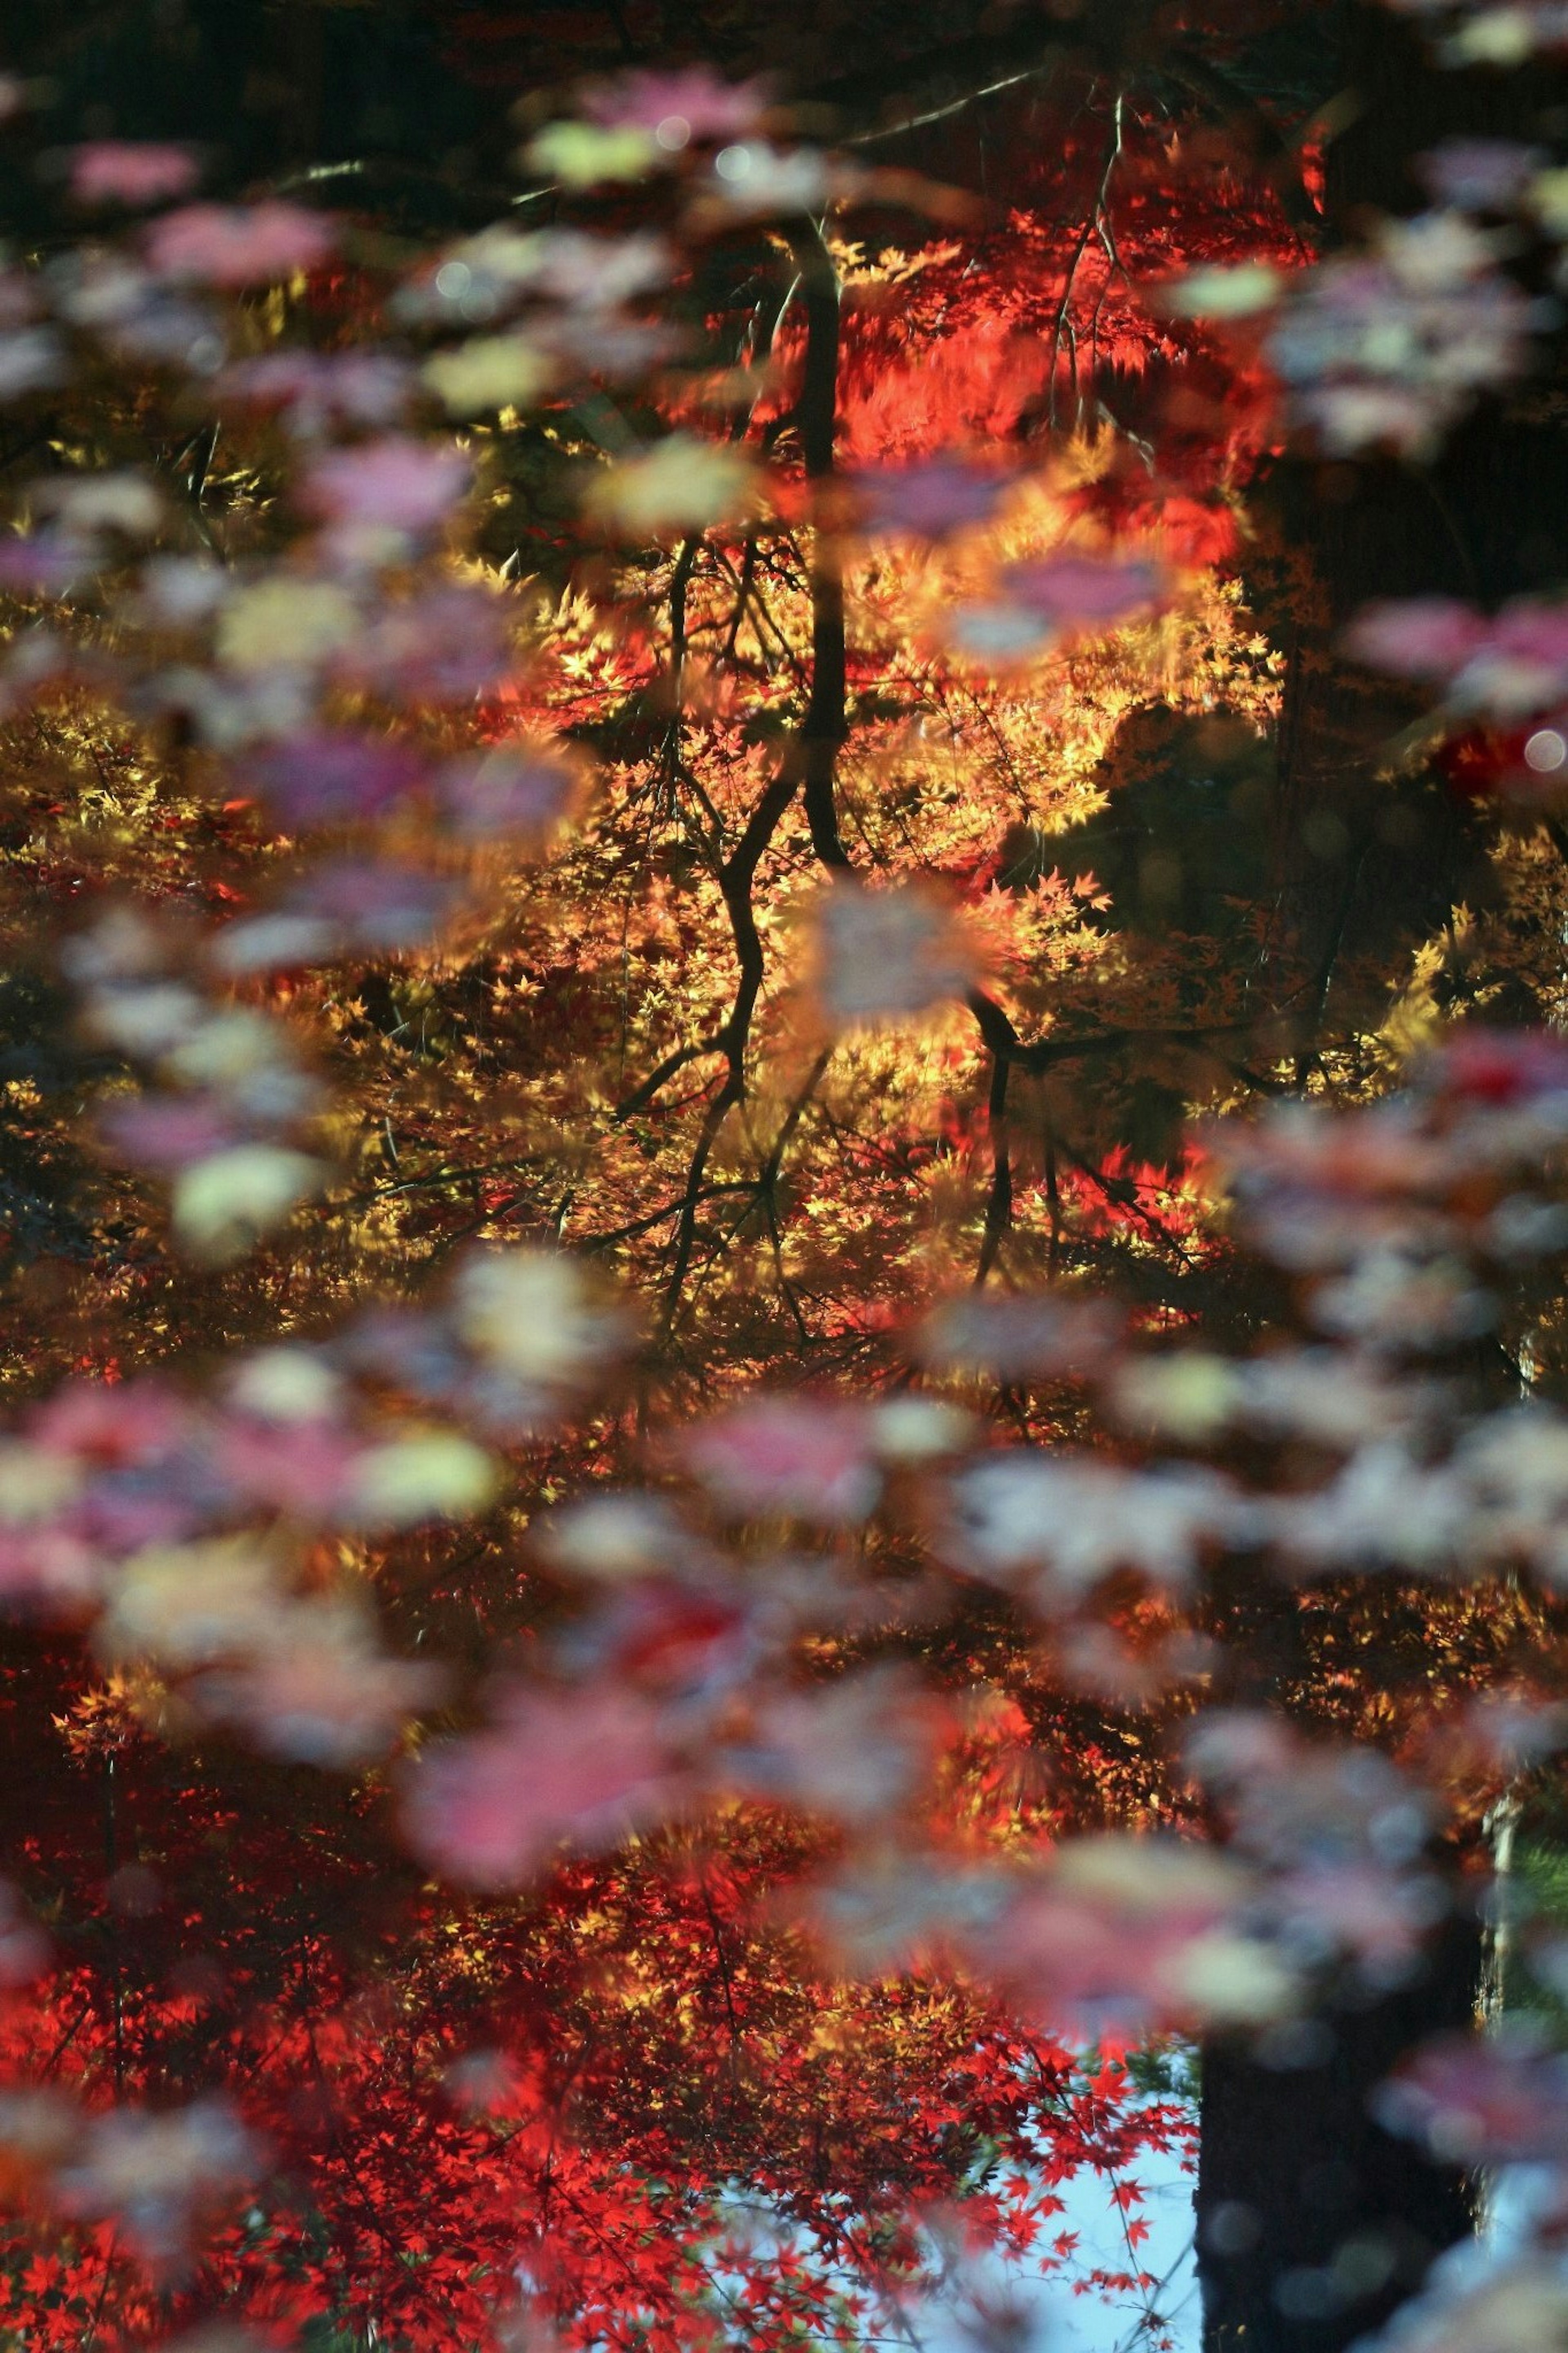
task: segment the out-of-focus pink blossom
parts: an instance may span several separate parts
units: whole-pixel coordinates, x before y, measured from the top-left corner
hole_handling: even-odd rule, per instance
[[[579,314],[562,312],[541,316],[530,322],[531,336],[565,370],[616,380],[633,379],[679,355],[684,342],[679,331],[662,322],[633,320],[612,312],[589,311]]]
[[[1450,1029],[1428,1058],[1421,1073],[1426,1083],[1453,1095],[1488,1104],[1509,1105],[1568,1097],[1568,1040],[1544,1031],[1486,1029],[1458,1027]]]
[[[600,1609],[577,1634],[573,1657],[592,1664],[595,1673],[630,1677],[637,1685],[685,1704],[712,1700],[742,1685],[756,1665],[760,1651],[756,1615],[735,1587],[718,1576],[685,1574],[644,1577],[609,1588]],[[696,1543],[689,1537],[686,1550],[692,1563],[701,1560]]]
[[[1252,1123],[1233,1122],[1207,1132],[1215,1159],[1235,1181],[1244,1201],[1273,1192],[1288,1213],[1308,1191],[1341,1197],[1364,1209],[1382,1198],[1404,1203],[1441,1197],[1462,1176],[1463,1165],[1442,1137],[1430,1134],[1413,1119],[1408,1103],[1393,1099],[1363,1112],[1324,1119],[1306,1105],[1282,1104]]]
[[[228,1108],[211,1097],[154,1093],[113,1099],[100,1114],[99,1128],[110,1148],[125,1161],[165,1175],[205,1159],[237,1143],[240,1132]]]
[[[675,252],[664,238],[644,230],[616,237],[563,225],[531,232],[498,224],[456,244],[429,271],[404,289],[395,302],[399,313],[416,322],[486,322],[527,299],[563,306],[562,312],[541,311],[529,321],[531,333],[544,329],[565,316],[606,319],[625,301],[667,285],[677,269]]]
[[[1454,1457],[1463,1504],[1468,1507],[1467,1551],[1473,1559],[1528,1561],[1548,1582],[1561,1583],[1568,1575],[1568,1421],[1539,1400],[1479,1418],[1463,1436]]]
[[[1377,1856],[1310,1862],[1300,1870],[1287,1873],[1270,1891],[1269,1908],[1289,1947],[1308,1966],[1344,1957],[1353,1961],[1371,1984],[1396,1984],[1410,1975],[1425,1941],[1447,1910],[1442,1886],[1431,1873],[1391,1870]]]
[[[537,232],[532,243],[532,282],[539,294],[572,309],[604,310],[668,286],[678,267],[674,250],[664,237],[645,229],[612,237],[569,227],[558,226]]]
[[[48,1960],[49,1944],[47,1935],[27,1910],[16,1888],[8,1881],[0,1880],[0,1986],[13,1986],[29,1983],[40,1974]]]
[[[374,816],[417,787],[426,773],[423,760],[416,748],[396,737],[374,737],[321,730],[257,748],[237,764],[235,781],[258,792],[286,826],[322,825]]]
[[[422,703],[466,702],[502,686],[516,665],[508,628],[512,617],[506,599],[482,587],[454,584],[437,586],[401,601],[384,600],[373,609],[368,622],[335,657],[335,668],[343,680],[409,708]]]
[[[220,970],[236,975],[275,970],[349,955],[396,955],[426,944],[457,905],[456,887],[446,878],[400,861],[340,860],[316,867],[280,897],[269,912],[233,922],[219,934],[212,955]]]
[[[56,1390],[29,1418],[29,1435],[40,1447],[108,1464],[140,1463],[157,1459],[179,1443],[187,1427],[187,1411],[176,1392],[160,1381],[146,1379],[127,1383],[71,1382]]]
[[[1059,1606],[1121,1569],[1135,1568],[1157,1584],[1179,1590],[1191,1582],[1204,1551],[1245,1543],[1256,1533],[1255,1515],[1229,1482],[1215,1472],[1182,1463],[1130,1467],[1078,1451],[1012,1449],[984,1457],[951,1482],[949,1519],[942,1539],[948,1557],[978,1577],[1005,1585],[1024,1584],[1041,1607]]]
[[[11,399],[62,381],[68,369],[65,347],[57,334],[45,326],[30,326],[0,332],[0,399]]]
[[[1383,225],[1378,250],[1336,257],[1295,275],[1268,340],[1268,355],[1290,389],[1293,416],[1333,453],[1352,453],[1382,446],[1419,456],[1431,448],[1483,389],[1509,381],[1524,368],[1538,313],[1528,294],[1493,267],[1493,244],[1462,214],[1448,210]]]
[[[897,1673],[875,1670],[843,1677],[814,1690],[769,1694],[752,1713],[747,1737],[718,1754],[712,1774],[721,1793],[739,1791],[860,1822],[889,1813],[908,1800],[931,1761],[938,1731],[937,1712],[911,1681]]]
[[[1486,281],[1500,249],[1497,238],[1457,210],[1436,206],[1412,217],[1394,216],[1377,222],[1373,233],[1376,252],[1392,272],[1400,288],[1416,295],[1436,295]]]
[[[940,1305],[920,1329],[916,1348],[921,1362],[936,1368],[986,1373],[1002,1381],[1080,1377],[1099,1368],[1115,1347],[1119,1328],[1116,1312],[1104,1301],[1045,1292],[991,1296],[972,1293]]]
[[[1456,137],[1446,140],[1415,160],[1421,178],[1432,195],[1441,203],[1468,210],[1500,213],[1514,207],[1543,160],[1542,151],[1511,140]]]
[[[232,1415],[216,1425],[210,1440],[214,1470],[244,1507],[305,1522],[327,1521],[342,1509],[351,1493],[362,1444],[349,1430],[327,1419],[278,1421]]]
[[[1240,1851],[1280,1872],[1371,1861],[1390,1873],[1415,1866],[1433,1826],[1426,1793],[1387,1758],[1370,1749],[1343,1743],[1308,1741],[1279,1716],[1261,1710],[1219,1708],[1199,1716],[1186,1743],[1186,1760],[1193,1772],[1217,1796],[1232,1826],[1235,1845]]]
[[[1168,597],[1168,584],[1161,567],[1148,562],[1068,553],[1009,567],[1001,577],[1004,593],[1010,601],[1060,632],[1114,628],[1157,608]]]
[[[1568,1708],[1562,1704],[1539,1702],[1524,1691],[1505,1689],[1472,1699],[1432,1726],[1423,1751],[1438,1775],[1448,1773],[1468,1786],[1507,1782],[1561,1749],[1568,1738]]]
[[[439,1698],[446,1683],[442,1671],[433,1664],[388,1657],[376,1651],[353,1614],[325,1605],[297,1607],[284,1616],[276,1640],[238,1667],[205,1672],[184,1694],[201,1716],[237,1726],[262,1752],[318,1767],[346,1768],[384,1757],[410,1719]]]
[[[140,208],[186,195],[199,177],[195,161],[185,149],[172,144],[100,141],[79,147],[72,157],[69,184],[71,195],[80,204],[96,206],[112,203]]]
[[[705,210],[713,216],[746,219],[780,218],[820,213],[837,198],[849,199],[862,187],[866,175],[860,169],[810,147],[778,149],[761,138],[745,138],[721,148],[714,159],[711,174],[704,183]]]
[[[1437,2162],[1466,2167],[1568,2158],[1568,2058],[1545,2047],[1539,2037],[1517,2026],[1484,2035],[1444,2037],[1426,2043],[1380,2089],[1375,2112],[1388,2129],[1425,2143]]]
[[[1436,1402],[1424,1385],[1388,1379],[1374,1360],[1357,1360],[1326,1348],[1281,1349],[1238,1363],[1234,1419],[1245,1426],[1268,1433],[1290,1432],[1321,1447],[1348,1448],[1410,1430]]]
[[[1532,599],[1519,599],[1503,607],[1450,687],[1450,697],[1460,708],[1483,710],[1495,717],[1507,719],[1545,708],[1568,694],[1568,605],[1547,605]]]
[[[143,473],[130,468],[83,470],[37,485],[34,495],[39,508],[54,515],[67,531],[87,534],[113,533],[126,540],[145,541],[157,533],[165,518],[164,501],[156,485]]]
[[[1399,675],[1420,679],[1444,679],[1457,672],[1488,637],[1487,619],[1472,607],[1447,596],[1428,596],[1381,602],[1364,607],[1345,634],[1346,649],[1365,663]]]
[[[114,361],[169,363],[197,379],[212,376],[225,362],[226,344],[220,322],[210,308],[150,272],[130,268],[116,255],[83,265],[75,285],[64,284],[58,299],[60,311],[80,328],[98,333]]]
[[[680,1449],[685,1462],[724,1512],[735,1517],[782,1516],[828,1525],[860,1522],[876,1507],[882,1477],[872,1455],[872,1433],[866,1416],[856,1408],[808,1398],[770,1397],[749,1401],[687,1433]]]
[[[1216,1646],[1201,1637],[1176,1634],[1134,1649],[1104,1622],[1093,1620],[1064,1626],[1051,1646],[1056,1670],[1066,1689],[1130,1710],[1143,1710],[1168,1690],[1184,1682],[1201,1681],[1212,1673],[1219,1655]]]
[[[1321,1329],[1363,1342],[1368,1348],[1437,1350],[1462,1343],[1492,1327],[1498,1317],[1496,1294],[1480,1285],[1464,1261],[1427,1247],[1403,1248],[1391,1241],[1387,1246],[1362,1248],[1340,1274],[1317,1285],[1310,1301],[1310,1318]]]
[[[493,1727],[426,1752],[405,1784],[404,1819],[410,1845],[426,1862],[459,1883],[486,1889],[515,1886],[526,1881],[563,1839],[589,1847],[605,1847],[655,1820],[679,1799],[679,1788],[658,1711],[636,1693],[614,1683],[559,1691],[514,1689],[503,1702]]]
[[[444,765],[436,777],[436,791],[447,820],[459,838],[475,841],[513,839],[543,845],[556,829],[578,792],[581,779],[578,768],[553,747],[505,743],[480,752],[463,755]]]
[[[922,882],[899,882],[875,889],[846,879],[833,882],[820,895],[814,907],[812,986],[824,1015],[834,1023],[874,1022],[923,1014],[944,1002],[962,997],[976,977],[978,962],[952,909]]]
[[[905,533],[934,542],[967,526],[990,521],[1013,488],[1013,477],[995,470],[940,458],[852,473],[846,478],[860,528],[871,533]]]
[[[105,1566],[102,1552],[78,1529],[47,1523],[33,1526],[0,1526],[0,1608],[9,1612],[79,1615],[100,1598]]]
[[[96,547],[80,537],[64,531],[46,531],[25,536],[0,538],[0,588],[26,596],[57,599],[66,595],[74,585],[90,583],[102,558]]]
[[[316,437],[336,424],[384,426],[393,423],[406,410],[415,375],[409,364],[384,353],[353,351],[331,353],[289,350],[268,352],[237,362],[224,372],[216,390],[224,397],[265,410],[282,410],[291,430],[303,438]]]
[[[67,2214],[115,2221],[142,2259],[160,2270],[182,2264],[198,2224],[251,2182],[265,2159],[265,2147],[224,2099],[209,2098],[162,2115],[122,2108],[89,2120],[79,2149],[53,2174],[53,2198]]]
[[[125,1556],[143,1547],[184,1543],[224,1508],[226,1499],[212,1467],[195,1448],[186,1447],[166,1461],[145,1466],[118,1468],[95,1475],[88,1485],[71,1514],[75,1527],[105,1553]]]
[[[318,214],[281,200],[269,199],[249,206],[227,207],[214,204],[193,205],[164,216],[147,231],[145,249],[150,267],[159,277],[237,290],[272,283],[317,269],[331,253],[336,239],[331,223]]]
[[[969,1946],[978,1951],[1017,1893],[1016,1882],[1004,1872],[953,1865],[928,1850],[902,1851],[882,1841],[858,1851],[847,1864],[812,1886],[801,1908],[811,1929],[830,1947],[846,1973],[879,1977],[929,1965],[935,1954],[949,1957]]]
[[[143,627],[183,629],[207,621],[223,602],[226,584],[223,570],[217,564],[197,557],[158,554],[150,558],[142,565],[138,590],[127,605],[127,616]]]
[[[338,521],[419,534],[443,524],[468,486],[472,470],[463,452],[449,445],[423,441],[407,435],[391,434],[320,457],[307,468],[300,487],[301,501],[312,511]]]
[[[1215,1851],[1167,1839],[1110,1836],[1073,1840],[1058,1850],[1047,1873],[1021,1885],[1014,1900],[977,1939],[974,1960],[987,1976],[1047,2017],[1077,2017],[1089,2031],[1146,2031],[1152,2026],[1205,2022],[1258,2025],[1289,2010],[1298,1990],[1290,1968],[1266,1941],[1241,1931],[1233,1922],[1253,1892],[1248,1873]]]
[[[592,120],[608,128],[636,128],[650,132],[660,145],[673,153],[693,142],[712,142],[742,139],[758,129],[768,109],[771,92],[763,80],[727,83],[702,64],[668,70],[637,70],[590,88],[584,95],[584,109]]]
[[[456,1272],[450,1290],[451,1322],[462,1344],[483,1365],[557,1397],[586,1388],[626,1347],[632,1330],[623,1304],[603,1292],[583,1263],[566,1251],[535,1248],[490,1248],[468,1252]]]
[[[551,1566],[565,1575],[607,1584],[660,1577],[699,1556],[698,1536],[679,1518],[666,1498],[632,1489],[599,1489],[534,1519],[529,1535]]]

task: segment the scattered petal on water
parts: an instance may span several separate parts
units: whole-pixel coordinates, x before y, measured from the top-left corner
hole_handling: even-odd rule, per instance
[[[163,278],[203,281],[218,287],[240,289],[276,282],[318,268],[331,253],[335,241],[332,225],[320,215],[281,200],[269,199],[250,206],[227,207],[213,204],[195,205],[162,216],[147,232],[146,251],[151,268]]]
[[[942,540],[968,526],[991,520],[1014,487],[1014,477],[996,470],[942,458],[849,474],[846,479],[859,527],[871,533],[905,533],[932,540]]]
[[[171,144],[100,141],[79,147],[71,160],[69,185],[73,198],[85,205],[97,206],[112,203],[132,207],[143,207],[188,194],[199,176],[195,158],[184,148]]]
[[[317,825],[372,817],[411,793],[424,778],[424,762],[416,748],[395,737],[374,737],[321,731],[258,748],[237,763],[233,780],[258,792],[286,827]]]
[[[668,153],[652,132],[632,123],[605,128],[581,122],[558,121],[535,133],[524,153],[529,169],[574,189],[590,187],[608,182],[628,182],[642,179],[660,163],[668,161]]]
[[[321,1188],[328,1171],[321,1161],[299,1151],[269,1144],[242,1143],[183,1166],[174,1177],[171,1205],[174,1228],[182,1242],[200,1258],[221,1261],[241,1254]]]
[[[772,100],[766,81],[727,82],[704,64],[667,69],[638,69],[587,89],[584,103],[595,122],[611,129],[634,128],[651,133],[658,144],[671,153],[694,142],[727,142],[741,138],[758,128]]]
[[[436,776],[436,791],[447,821],[460,839],[475,841],[508,839],[540,849],[546,847],[579,796],[583,779],[582,765],[553,745],[505,743],[446,763]]]
[[[237,672],[251,673],[320,666],[353,641],[361,625],[358,610],[349,593],[332,582],[275,577],[258,579],[231,594],[221,612],[217,636],[218,657]]]
[[[604,527],[636,539],[655,539],[702,531],[715,524],[738,522],[755,509],[757,482],[750,459],[729,446],[675,432],[643,455],[616,461],[593,480],[584,501],[584,511]]]
[[[455,1431],[409,1430],[366,1450],[356,1461],[347,1506],[350,1515],[373,1527],[398,1527],[442,1517],[465,1517],[483,1510],[494,1496],[498,1483],[496,1464],[483,1450]]]
[[[1159,309],[1171,316],[1224,320],[1250,317],[1271,309],[1279,300],[1286,282],[1283,273],[1268,262],[1253,260],[1229,266],[1216,265],[1194,269],[1160,286],[1155,299]]]
[[[425,442],[405,435],[389,435],[318,458],[305,470],[300,494],[310,510],[338,521],[422,534],[443,523],[469,485],[472,467],[463,452],[447,445]]]
[[[405,1785],[405,1826],[415,1851],[437,1869],[463,1884],[496,1890],[526,1883],[563,1839],[592,1848],[611,1845],[667,1810],[679,1794],[658,1712],[636,1694],[616,1684],[556,1691],[517,1688],[505,1699],[494,1727],[427,1751]]]
[[[913,1017],[964,995],[977,975],[977,961],[949,906],[922,881],[874,887],[847,880],[831,884],[816,903],[814,926],[812,981],[816,996],[829,1021],[847,1024]]]
[[[777,1515],[826,1525],[859,1522],[876,1507],[882,1478],[872,1453],[872,1430],[863,1409],[830,1401],[780,1396],[752,1399],[689,1431],[681,1443],[682,1459],[725,1514],[741,1518]]]
[[[477,337],[454,349],[434,354],[423,364],[422,376],[452,417],[468,417],[506,406],[529,407],[550,388],[557,373],[552,355],[521,334]]]
[[[452,881],[427,870],[389,860],[342,860],[319,864],[280,897],[269,913],[232,922],[218,936],[212,952],[215,964],[226,974],[243,975],[351,955],[399,955],[425,944],[456,909],[459,894]]]

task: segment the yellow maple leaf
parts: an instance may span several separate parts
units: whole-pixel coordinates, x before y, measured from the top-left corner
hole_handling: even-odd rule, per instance
[[[702,530],[720,522],[736,522],[756,507],[757,480],[752,465],[739,450],[682,433],[673,433],[644,454],[612,464],[592,485],[584,501],[587,512],[603,525],[637,538],[647,539]]]
[[[550,385],[555,372],[551,357],[522,335],[508,334],[473,338],[460,346],[433,355],[425,363],[421,375],[452,416],[468,417],[510,406],[528,406]]]
[[[218,626],[217,649],[221,659],[232,669],[249,671],[286,669],[310,662],[352,641],[358,630],[358,617],[348,593],[332,584],[276,577],[243,588],[229,601]]]
[[[603,129],[578,121],[557,121],[539,132],[526,148],[524,160],[531,169],[553,178],[570,187],[587,187],[605,181],[630,181],[642,178],[665,157],[652,133],[633,126]]]

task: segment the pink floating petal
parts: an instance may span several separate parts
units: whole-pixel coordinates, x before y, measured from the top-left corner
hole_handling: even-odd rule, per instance
[[[186,195],[199,178],[195,162],[185,149],[173,144],[101,141],[79,147],[71,162],[70,193],[79,203],[93,206],[114,203],[136,208]]]
[[[937,541],[969,525],[990,520],[1013,485],[1009,475],[942,458],[854,473],[847,478],[864,530],[872,533],[902,532]]]
[[[362,737],[341,732],[321,731],[258,748],[239,764],[237,781],[257,792],[286,825],[316,825],[374,816],[415,789],[423,778],[424,763],[414,747],[395,738]]]
[[[689,1433],[681,1449],[687,1464],[724,1511],[739,1515],[778,1514],[828,1525],[863,1521],[876,1505],[882,1480],[871,1453],[872,1427],[858,1409],[831,1401],[777,1397],[749,1402]]]
[[[1012,566],[1004,576],[1004,587],[1013,602],[1037,614],[1055,628],[1112,627],[1156,607],[1164,600],[1167,586],[1163,574],[1153,564],[1064,554],[1036,563]]]
[[[468,459],[456,448],[425,442],[406,435],[391,435],[321,458],[307,470],[301,491],[303,503],[334,521],[421,532],[442,523],[468,487],[471,471]]]
[[[580,779],[571,763],[550,750],[504,744],[457,759],[445,765],[437,778],[437,791],[448,821],[458,836],[470,840],[546,838],[562,819],[575,795]]]
[[[252,206],[226,207],[212,204],[193,205],[165,216],[148,230],[145,249],[150,267],[163,278],[195,280],[235,290],[276,282],[318,268],[331,254],[335,241],[331,224],[312,211],[278,200],[268,200]]]
[[[1499,212],[1509,210],[1518,200],[1543,160],[1541,151],[1510,140],[1453,137],[1416,159],[1416,168],[1428,192],[1441,203],[1467,210]]]
[[[1488,637],[1488,626],[1482,615],[1457,599],[1433,596],[1378,602],[1365,607],[1345,633],[1345,646],[1358,659],[1397,675],[1438,679],[1459,670]]]
[[[727,83],[703,65],[668,70],[633,71],[587,91],[584,101],[586,113],[605,128],[635,128],[647,131],[673,153],[692,142],[722,142],[742,138],[760,127],[771,97],[765,81]]]
[[[130,1163],[167,1175],[232,1147],[240,1138],[231,1117],[219,1106],[204,1097],[149,1093],[111,1102],[100,1115],[99,1128],[110,1148]]]
[[[565,1692],[515,1690],[495,1727],[428,1752],[407,1783],[404,1810],[406,1836],[415,1852],[461,1883],[488,1888],[513,1886],[526,1880],[563,1838],[595,1848],[611,1844],[666,1810],[677,1792],[657,1710],[637,1694],[606,1685]]]

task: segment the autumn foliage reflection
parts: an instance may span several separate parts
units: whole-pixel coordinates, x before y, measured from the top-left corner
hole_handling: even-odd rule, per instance
[[[1552,1028],[1486,1027],[1498,967],[1557,1019],[1568,637],[1556,598],[1383,597],[1334,649],[1310,556],[1270,490],[1288,452],[1415,463],[1546,350],[1565,174],[1522,142],[1456,141],[1426,158],[1424,207],[1324,255],[1314,121],[1284,152],[1182,113],[1195,33],[1119,73],[1068,76],[1058,135],[1000,205],[826,137],[818,111],[698,64],[590,78],[523,111],[520,206],[439,240],[273,188],[210,201],[185,147],[94,139],[55,169],[59,224],[0,274],[5,459],[5,1188],[13,1268],[0,1496],[10,1798],[0,1908],[0,2326],[22,2346],[868,2345],[955,2308],[980,2343],[1011,2342],[995,2281],[1070,2263],[1062,2183],[1095,2168],[1124,2213],[1127,2267],[1088,2284],[1144,2293],[1139,2158],[1194,2147],[1193,2109],[1149,2069],[1167,2037],[1211,2037],[1286,2069],[1319,2016],[1419,1985],[1435,1940],[1481,1915],[1488,1809],[1561,1745],[1568,1426],[1557,1404],[1568,1052]],[[1419,2050],[1378,2096],[1384,2123],[1443,2163],[1562,2158],[1562,2062],[1530,2043]],[[1468,2344],[1468,2295],[1521,2353],[1561,2309],[1555,2206],[1510,2276],[1416,2310],[1421,2345]],[[1334,660],[1333,726],[1379,744],[1375,807],[1292,804],[1291,730]],[[1550,11],[1433,11],[1449,52],[1562,42]],[[1342,2273],[1336,2310],[1419,2285],[1431,2249]],[[39,93],[0,84],[19,139]],[[1410,843],[1442,840],[1441,901]]]

